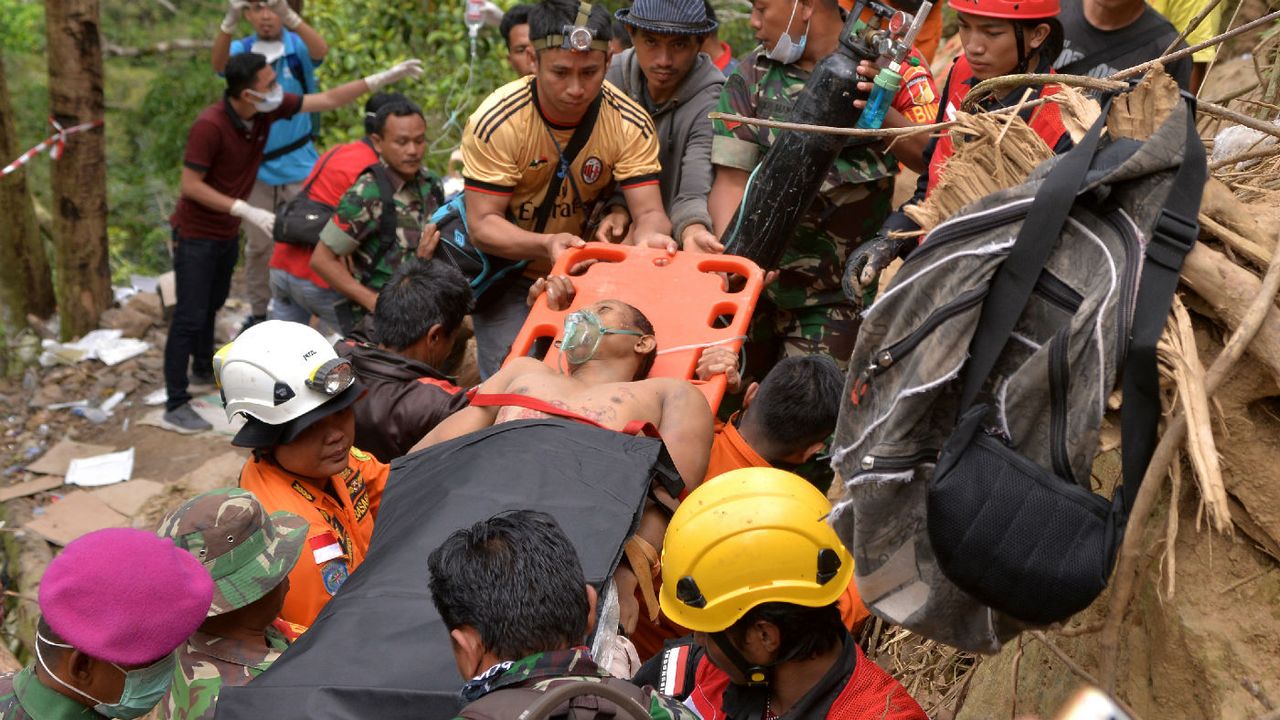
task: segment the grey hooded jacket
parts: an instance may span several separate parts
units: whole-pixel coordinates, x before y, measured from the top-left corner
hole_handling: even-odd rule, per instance
[[[711,230],[712,224],[707,205],[713,172],[711,163],[712,125],[707,116],[715,107],[725,78],[707,55],[700,53],[692,69],[672,98],[656,108],[648,95],[645,78],[632,48],[614,57],[605,78],[647,109],[653,118],[659,137],[661,170],[660,185],[664,206],[673,226],[673,235],[678,241],[686,227],[691,224],[702,224]]]

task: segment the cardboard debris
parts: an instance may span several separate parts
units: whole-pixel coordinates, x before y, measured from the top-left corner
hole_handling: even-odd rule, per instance
[[[58,501],[47,505],[43,514],[27,522],[23,527],[53,543],[62,546],[87,533],[102,529],[129,526],[129,519],[109,506],[101,499],[87,491],[77,490],[68,494]]]
[[[134,449],[130,448],[124,451],[105,454],[87,458],[78,458],[71,461],[65,478],[67,484],[94,487],[127,481],[131,477],[134,461]]]
[[[35,462],[25,468],[29,471],[40,474],[51,475],[66,475],[71,459],[91,457],[113,452],[114,447],[81,443],[64,439],[57,443]]]
[[[54,475],[27,481],[6,487],[0,488],[0,503],[15,499],[32,495],[61,487],[65,483],[61,477]]]
[[[99,488],[90,492],[115,510],[127,516],[136,515],[151,498],[163,491],[164,484],[156,481],[144,479],[137,479],[105,487]]]

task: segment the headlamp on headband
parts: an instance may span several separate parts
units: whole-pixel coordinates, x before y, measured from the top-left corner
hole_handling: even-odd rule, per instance
[[[306,382],[307,387],[330,396],[335,396],[348,388],[354,383],[355,377],[353,366],[349,360],[341,358],[335,358],[326,362],[315,370]]]
[[[561,33],[550,35],[535,42],[535,48],[540,49],[560,49],[578,52],[586,52],[591,50],[608,51],[608,42],[603,40],[596,40],[591,30],[587,27],[592,9],[591,2],[580,2],[578,12],[574,24],[562,26]]]

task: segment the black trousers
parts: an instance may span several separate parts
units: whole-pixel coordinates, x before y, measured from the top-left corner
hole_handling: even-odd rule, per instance
[[[238,238],[226,239],[189,238],[180,236],[175,230],[173,259],[177,301],[170,324],[164,359],[164,372],[167,395],[166,410],[173,410],[190,401],[188,374],[188,361],[197,373],[211,373],[214,348],[214,324],[217,313],[228,297],[233,273],[239,254]]]

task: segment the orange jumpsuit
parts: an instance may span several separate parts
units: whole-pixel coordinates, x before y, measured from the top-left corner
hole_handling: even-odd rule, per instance
[[[245,464],[240,477],[240,487],[253,493],[268,512],[287,511],[303,516],[309,523],[307,542],[297,563],[289,575],[290,587],[279,617],[291,623],[310,627],[319,612],[350,574],[363,560],[367,552],[390,467],[353,446],[348,453],[348,468],[331,477],[327,487],[287,471],[270,459],[253,457]]]

